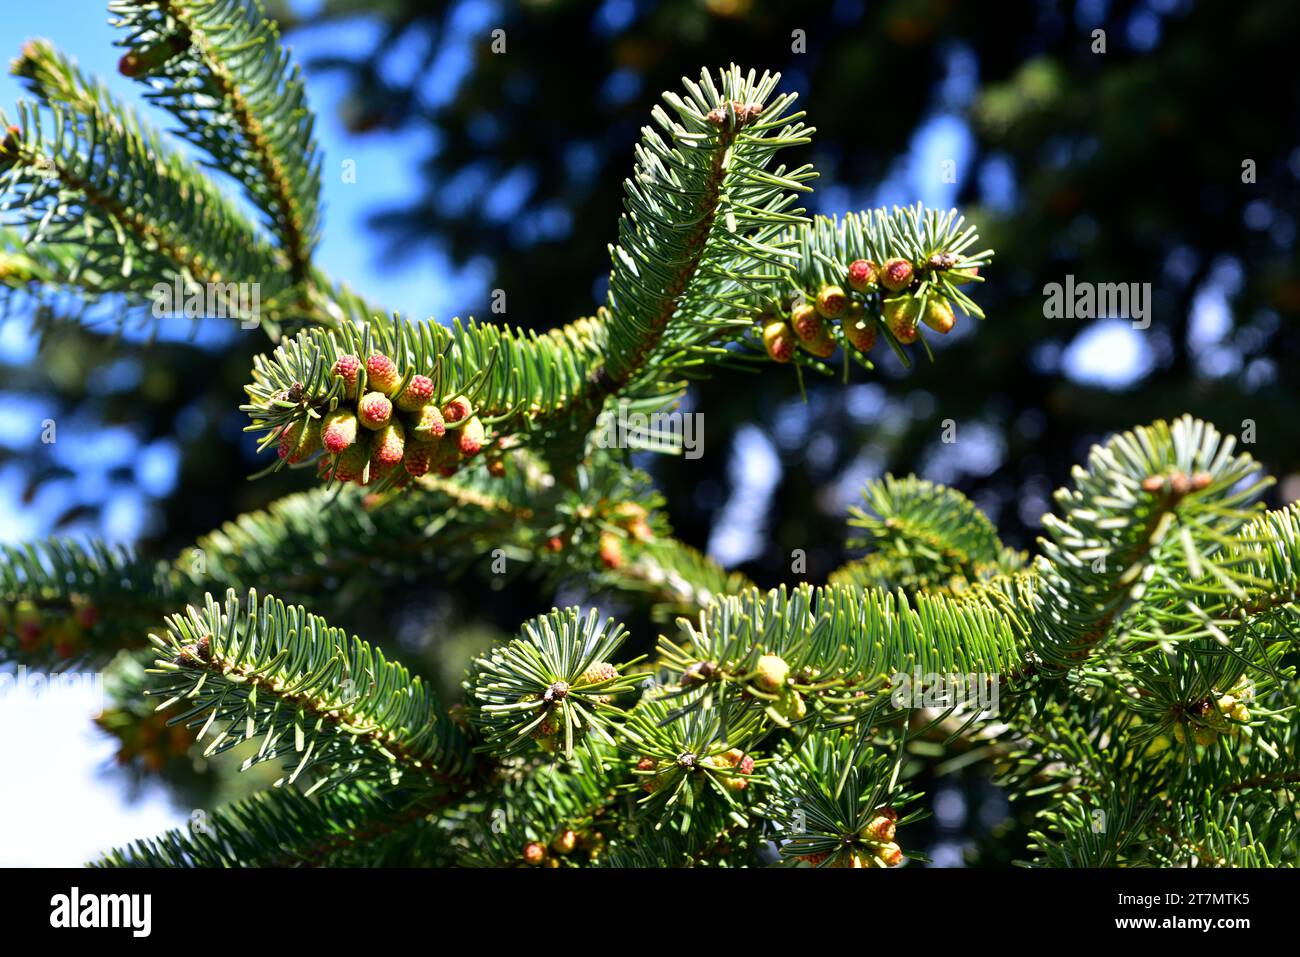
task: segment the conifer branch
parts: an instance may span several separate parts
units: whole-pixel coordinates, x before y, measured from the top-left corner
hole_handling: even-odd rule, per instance
[[[1044,636],[1036,648],[1051,669],[1074,668],[1108,637],[1113,626],[1141,599],[1159,569],[1202,568],[1213,564],[1211,555],[1252,516],[1249,507],[1268,485],[1256,477],[1259,467],[1248,454],[1233,455],[1234,442],[1206,423],[1184,416],[1171,425],[1162,421],[1121,434],[1091,449],[1087,469],[1075,467],[1073,489],[1061,489],[1055,497],[1060,513],[1044,517],[1046,533],[1032,588],[1026,597],[1036,633]],[[1184,531],[1199,515],[1214,515],[1213,540],[1196,544],[1199,536]]]
[[[95,865],[101,867],[198,868],[314,866],[329,860],[345,848],[365,845],[385,834],[400,831],[430,815],[436,804],[428,795],[416,796],[373,788],[362,782],[352,783],[309,797],[294,789],[275,789],[216,810],[198,827],[179,828],[108,852]]]
[[[614,655],[624,639],[623,628],[611,620],[601,623],[593,610],[583,617],[575,607],[540,617],[523,625],[520,637],[475,659],[464,684],[472,722],[484,739],[483,749],[505,758],[535,746],[572,757],[574,748],[588,736],[612,745],[609,727],[620,712],[613,704],[615,698],[635,686],[641,679],[623,674],[613,664]]]
[[[769,773],[772,791],[761,810],[785,838],[779,846],[783,859],[817,867],[848,868],[896,866],[901,856],[899,829],[920,818],[923,814],[904,810],[919,794],[898,782],[895,756],[868,746],[859,734],[845,731],[809,735],[801,740],[782,742],[781,760],[774,762]],[[926,858],[911,850],[907,856],[922,861]]]
[[[143,647],[148,628],[157,622],[162,610],[175,602],[179,590],[165,563],[140,559],[131,550],[94,543],[88,546],[57,540],[0,547],[0,665],[17,660],[31,667],[71,669],[116,653],[123,648]]]
[[[1015,573],[1024,563],[1024,556],[1002,545],[991,522],[964,496],[950,488],[909,477],[898,479],[888,474],[881,480],[868,482],[862,493],[867,509],[850,507],[849,526],[864,530],[864,537],[850,539],[849,547],[867,547],[871,553],[831,573],[830,582],[891,589],[902,588],[911,595],[922,589],[932,593],[957,594],[973,584],[1001,574]]]
[[[318,238],[320,162],[300,71],[279,44],[278,29],[257,0],[112,0],[109,9],[127,35],[120,43],[126,49],[120,70],[150,85],[149,98],[178,119],[180,135],[209,154],[215,164],[242,182],[254,207],[264,210],[285,251],[294,285],[311,283],[311,255]]]
[[[191,606],[185,615],[170,616],[165,633],[149,636],[160,657],[151,673],[158,676],[150,693],[166,698],[160,709],[180,702],[184,710],[176,720],[213,734],[205,753],[220,753],[247,740],[261,738],[260,748],[244,765],[284,757],[288,774],[278,782],[291,784],[306,772],[316,787],[357,777],[406,784],[417,781],[428,787],[440,787],[464,774],[471,764],[463,735],[441,711],[428,687],[365,643],[327,625],[322,619],[268,597],[260,603],[252,592],[242,611],[232,589],[220,605],[209,596],[203,612]]]
[[[694,622],[681,618],[679,642],[662,635],[658,647],[661,666],[679,690],[681,710],[716,709],[724,718],[759,711],[779,727],[807,722],[814,727],[844,725],[889,714],[894,677],[919,671],[927,675],[974,675],[989,681],[1029,678],[1028,646],[1017,633],[1013,618],[988,601],[920,594],[912,604],[904,595],[840,585],[817,587],[803,585],[795,589],[752,590],[716,601]]]
[[[911,477],[899,479],[887,474],[882,480],[869,482],[862,493],[869,510],[851,507],[849,526],[864,530],[867,538],[850,540],[850,546],[866,546],[881,550],[888,549],[941,565],[946,570],[972,578],[975,563],[997,563],[1003,547],[991,522],[963,496],[944,487]]]
[[[975,316],[983,314],[958,287],[975,279],[992,254],[968,252],[978,236],[956,215],[914,208],[808,221],[789,207],[813,175],[811,168],[767,170],[777,151],[808,141],[799,114],[787,114],[794,97],[775,94],[777,76],[746,74],[734,67],[686,84],[686,98],[670,93],[652,115],[663,133],[645,129],[613,259],[608,303],[596,315],[541,336],[497,324],[412,322],[349,310],[356,325],[332,331],[310,330],[256,360],[244,410],[264,449],[286,436],[311,436],[326,415],[345,413],[376,390],[392,400],[416,381],[424,404],[445,413],[453,401],[474,438],[469,442],[423,444],[407,463],[404,442],[389,439],[418,427],[415,405],[389,413],[397,422],[385,432],[381,457],[403,458],[403,469],[363,462],[371,441],[365,431],[340,471],[337,451],[318,458],[324,476],[400,488],[427,471],[431,455],[438,471],[453,472],[484,449],[528,442],[545,453],[561,476],[585,451],[585,439],[609,399],[661,409],[680,396],[683,377],[703,375],[710,365],[743,362],[765,351],[778,362],[791,362],[794,333],[786,329],[790,350],[776,349],[769,336],[776,312],[816,298],[834,333],[821,325],[801,364],[818,364],[840,345],[864,365],[883,314],[897,312],[905,300],[915,325],[922,320],[946,333],[954,321],[949,301]],[[866,254],[903,269],[881,293]],[[920,335],[891,327],[895,349]],[[870,283],[847,278],[859,265],[871,271]],[[748,352],[727,347],[742,340],[752,347]],[[299,457],[316,456],[314,440]],[[367,367],[373,362],[385,372],[376,378]],[[849,295],[829,281],[852,285]]]
[[[86,545],[57,541],[0,547],[0,663],[17,659],[31,667],[69,667],[98,662],[120,650],[144,646],[149,629],[180,602],[200,600],[205,590],[232,587],[246,590],[273,581],[283,597],[305,602],[327,589],[343,605],[362,594],[349,586],[359,572],[380,572],[397,580],[418,581],[463,570],[460,553],[487,554],[499,548],[509,555],[509,566],[554,581],[598,574],[605,587],[646,595],[652,601],[707,603],[714,590],[739,580],[670,538],[645,477],[608,460],[591,462],[577,491],[557,487],[524,461],[502,479],[475,473],[451,479],[425,477],[419,493],[377,500],[354,488],[337,495],[323,488],[292,494],[199,538],[170,564],[96,542]]]
[[[620,218],[619,245],[614,248],[608,307],[612,317],[608,359],[599,382],[603,393],[616,393],[641,374],[677,321],[690,342],[699,334],[694,329],[722,325],[737,318],[718,311],[735,301],[737,294],[775,280],[789,253],[770,243],[785,225],[803,220],[788,208],[813,174],[809,166],[787,173],[783,166],[770,173],[766,167],[780,149],[809,142],[809,132],[789,110],[793,95],[774,95],[779,76],[745,74],[735,65],[715,76],[703,70],[698,83],[686,80],[687,96],[665,95],[671,113],[657,106],[652,115],[662,134],[647,126],[637,153],[637,169],[627,186],[626,213]]]
[[[247,314],[231,283],[260,277],[272,312],[283,262],[197,169],[173,152],[129,110],[117,103],[99,83],[89,80],[48,44],[32,41],[14,66],[43,103],[20,105],[18,121],[0,145],[0,191],[7,194],[5,209],[26,224],[24,243],[30,248],[76,249],[79,257],[57,274],[50,267],[55,263],[47,257],[44,281],[78,289],[85,278],[89,294],[124,292],[135,305],[147,304],[157,281],[208,284],[220,296],[225,315],[244,321],[260,321],[260,315]]]
[[[467,817],[462,861],[470,867],[579,866],[600,860],[610,842],[616,845],[627,833],[629,818],[616,786],[626,778],[612,748],[593,742],[590,747],[576,750],[571,760],[523,763],[502,772],[500,785],[485,807]]]

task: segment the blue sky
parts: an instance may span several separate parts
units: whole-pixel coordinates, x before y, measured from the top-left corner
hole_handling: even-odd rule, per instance
[[[0,761],[8,785],[0,793],[0,864],[75,865],[111,845],[182,823],[188,816],[155,791],[132,805],[123,803],[120,782],[103,774],[113,746],[90,726],[94,697],[69,691],[39,695],[0,694]],[[342,91],[340,83],[309,75],[309,96],[319,115],[317,133],[324,151],[323,188],[325,223],[317,262],[373,301],[408,314],[441,318],[485,312],[487,290],[481,265],[455,272],[434,253],[396,263],[381,258],[379,242],[367,232],[363,218],[376,207],[426,188],[414,165],[429,146],[424,133],[349,135],[336,117]],[[964,171],[970,150],[969,132],[958,117],[977,81],[977,65],[956,49],[940,104],[885,181],[869,191],[823,183],[818,200],[824,210],[923,200],[930,205],[949,206],[957,189],[934,172],[949,157]],[[89,0],[53,0],[39,4],[6,3],[1,57],[16,54],[24,38],[39,36],[52,39],[127,102],[140,103],[137,86],[116,74],[118,51],[102,5]],[[767,530],[759,519],[778,480],[779,459],[760,429],[740,432],[731,469],[736,482],[711,550],[725,562],[742,561],[758,548]],[[96,448],[80,441],[68,444],[68,463],[79,475],[72,488],[39,496],[31,507],[19,501],[22,477],[17,468],[0,472],[0,540],[18,541],[46,535],[50,520],[75,494],[94,494],[114,442]],[[1122,387],[1151,359],[1145,343],[1122,321],[1096,323],[1057,358],[1070,376]],[[147,518],[144,492],[161,493],[175,480],[175,448],[164,442],[133,452],[140,491],[113,493],[99,532],[116,541],[132,541]],[[431,97],[450,94],[470,59],[455,43],[486,32],[490,5],[467,1],[453,20],[447,47],[427,85]],[[33,441],[42,415],[39,401],[18,403],[0,388],[0,443],[16,447]],[[377,31],[356,22],[295,39],[300,51],[370,48]],[[978,173],[993,205],[1015,203],[1014,182],[993,162]],[[22,319],[0,322],[0,346],[11,356],[36,356]],[[8,74],[0,76],[0,108],[10,110],[23,91]],[[1225,303],[1211,297],[1201,329],[1210,337]],[[855,487],[873,467],[868,449],[845,484]],[[140,358],[126,356],[114,375],[139,376]],[[356,183],[344,182],[343,162],[356,162]],[[627,4],[609,3],[601,16],[616,16]],[[509,207],[511,197],[494,194],[494,202]],[[146,112],[166,128],[167,117]]]

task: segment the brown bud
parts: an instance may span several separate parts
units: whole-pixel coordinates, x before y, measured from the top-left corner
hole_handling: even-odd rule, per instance
[[[523,849],[522,855],[525,862],[533,867],[539,865],[544,861],[546,853],[544,848],[540,843],[534,842],[529,842]]]
[[[577,844],[577,834],[571,829],[564,829],[554,838],[551,845],[551,849],[559,854],[567,855],[573,851]]]
[[[118,68],[122,75],[128,77],[138,77],[154,72],[189,48],[190,44],[190,35],[187,29],[175,34],[153,45],[130,51],[120,58]]]
[[[183,646],[178,653],[176,661],[180,666],[195,668],[207,663],[210,659],[210,636],[203,636],[197,642]]]
[[[717,667],[713,662],[707,661],[693,662],[683,671],[681,684],[688,687],[708,682],[716,676]]]

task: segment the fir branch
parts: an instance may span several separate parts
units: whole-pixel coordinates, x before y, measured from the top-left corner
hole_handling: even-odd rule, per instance
[[[933,576],[937,580],[952,574],[962,574],[973,580],[975,563],[997,563],[1003,547],[991,522],[964,496],[954,490],[909,476],[902,479],[887,474],[883,479],[868,482],[861,495],[869,510],[851,507],[849,526],[864,530],[867,537],[849,540],[850,547],[868,547],[880,551],[889,550],[938,566],[942,570]]]
[[[684,710],[674,707],[675,703],[653,692],[643,695],[621,729],[620,747],[629,754],[635,777],[631,786],[648,792],[638,800],[655,822],[656,831],[671,824],[681,835],[699,827],[698,814],[711,809],[740,827],[748,825],[746,796],[757,761],[748,753],[766,730],[757,712],[728,722],[725,715],[708,708]],[[704,825],[705,832],[718,829]]]
[[[269,356],[257,356],[254,362],[253,382],[245,388],[250,401],[240,409],[250,416],[249,430],[261,433],[261,447],[269,447],[289,426],[316,420],[346,404],[343,379],[331,372],[339,356],[384,354],[394,360],[401,380],[393,391],[401,390],[417,374],[427,376],[436,385],[432,403],[441,406],[455,396],[466,396],[475,415],[502,437],[516,433],[544,445],[549,418],[564,418],[584,393],[595,348],[589,344],[574,344],[574,338],[518,331],[506,326],[453,322],[450,328],[434,323],[396,320],[362,327],[347,325],[336,331],[307,330],[284,342]],[[364,376],[357,386],[358,394],[365,394]],[[284,400],[290,392],[300,397],[292,403]]]
[[[1223,796],[1260,791],[1280,792],[1279,797],[1284,800],[1292,785],[1300,782],[1300,776],[1295,769],[1300,766],[1300,710],[1294,706],[1300,687],[1296,682],[1292,670],[1290,680],[1279,682],[1267,695],[1251,694],[1242,701],[1252,712],[1249,733],[1243,727],[1237,735],[1217,739],[1215,747],[1207,749],[1195,766],[1200,773],[1197,782],[1207,790]],[[1268,714],[1273,719],[1265,723],[1254,722],[1254,711]]]
[[[165,564],[141,559],[127,548],[113,548],[97,542],[87,546],[53,539],[47,542],[0,546],[0,665],[16,661],[31,667],[69,669],[104,660],[123,648],[144,647],[148,628],[157,622],[161,609],[176,601],[178,589]]]
[[[1147,848],[1143,837],[1155,808],[1154,801],[1146,792],[1124,795],[1113,789],[1106,789],[1104,801],[1097,802],[1077,792],[1070,793],[1057,805],[1042,815],[1046,828],[1031,833],[1029,849],[1038,853],[1037,866],[1097,868],[1129,865]]]
[[[976,582],[1015,571],[1024,563],[1021,555],[1002,545],[991,522],[961,492],[912,477],[898,479],[888,474],[882,479],[868,482],[862,493],[867,509],[851,507],[849,525],[863,530],[866,536],[849,539],[849,547],[866,547],[870,554],[831,573],[830,583],[855,583],[863,587],[902,588],[911,595],[921,591],[955,594]]]
[[[657,106],[652,115],[662,134],[647,126],[637,152],[637,170],[627,184],[626,210],[619,223],[619,245],[611,250],[609,357],[599,381],[601,393],[615,393],[644,373],[663,346],[678,353],[704,330],[706,341],[737,320],[731,306],[738,295],[776,280],[789,254],[771,242],[785,225],[802,221],[798,211],[788,211],[797,191],[805,190],[812,169],[766,171],[778,150],[808,142],[810,133],[789,110],[793,95],[773,95],[780,76],[745,74],[735,65],[715,76],[703,70],[698,83],[684,80],[688,96],[664,95],[671,112]]]
[[[459,859],[469,866],[505,867],[538,866],[580,866],[599,859],[607,843],[623,832],[627,822],[618,810],[616,785],[625,777],[612,749],[594,742],[590,748],[577,750],[570,760],[522,764],[502,769],[500,786],[488,799],[465,814],[464,847]]]
[[[675,539],[657,536],[650,541],[635,547],[630,560],[602,576],[602,581],[620,588],[643,591],[654,599],[653,617],[659,621],[673,621],[677,616],[697,614],[721,598],[736,595],[755,586],[741,573],[726,570],[701,553]]]
[[[611,396],[633,411],[656,412],[679,400],[682,387],[678,374],[702,375],[712,365],[736,362],[754,354],[725,347],[740,340],[760,348],[762,320],[771,314],[774,302],[790,303],[786,273],[777,273],[725,296],[717,292],[715,279],[738,268],[729,259],[693,282],[683,297],[700,295],[700,304],[682,297],[672,322],[643,341],[611,307],[546,334],[519,331],[504,325],[455,320],[449,325],[382,317],[353,299],[338,309],[352,321],[333,331],[308,330],[282,343],[272,355],[256,357],[245,411],[264,449],[275,443],[287,428],[307,426],[335,409],[344,407],[368,388],[364,373],[353,390],[333,371],[340,356],[386,355],[395,362],[399,378],[394,395],[418,374],[435,382],[434,405],[458,396],[469,397],[473,414],[490,427],[489,446],[502,448],[527,443],[545,454],[560,475],[586,452],[588,434]],[[919,208],[874,212],[885,250],[909,251],[974,241],[971,227],[957,233],[953,213],[945,217]],[[948,270],[922,263],[916,267],[916,297],[953,296]],[[653,341],[626,378],[611,375],[609,362],[619,340],[627,340],[629,354]],[[799,254],[820,263],[831,254],[814,245]],[[850,217],[831,234],[840,237],[860,219]],[[813,291],[799,289],[795,298],[815,296]],[[844,348],[865,362],[853,345]],[[446,468],[461,467],[453,455]],[[797,230],[786,242],[797,246]],[[810,355],[798,361],[817,364]]]
[[[1185,576],[1169,575],[1151,593],[1151,601],[1167,607],[1189,602],[1200,609],[1181,631],[1168,624],[1161,630],[1165,636],[1182,638],[1208,636],[1222,639],[1226,629],[1284,637],[1293,634],[1294,620],[1300,616],[1297,600],[1300,596],[1300,503],[1293,503],[1284,508],[1264,513],[1241,526],[1213,557],[1213,564],[1202,564],[1202,575],[1189,583]]]
[[[874,367],[868,356],[878,338],[883,338],[906,369],[912,364],[904,346],[917,342],[930,354],[926,328],[945,335],[956,321],[954,309],[981,320],[985,313],[961,287],[986,280],[978,273],[991,262],[992,250],[972,251],[979,238],[975,228],[954,210],[943,212],[917,205],[850,212],[842,217],[816,216],[810,223],[789,227],[778,243],[794,252],[779,299],[759,300],[749,342],[754,352],[771,351],[765,337],[773,320],[800,344],[788,361],[826,374],[832,370],[822,361],[842,347],[845,357],[870,370]],[[791,332],[795,307],[815,305],[821,336]],[[889,265],[904,269],[905,279],[886,285],[881,275]],[[854,265],[864,270],[856,281],[849,273]]]
[[[178,557],[175,567],[199,589],[215,584],[247,588],[272,580],[283,594],[306,600],[323,589],[340,598],[352,591],[350,583],[355,572],[380,572],[390,580],[421,581],[433,574],[452,575],[469,567],[457,556],[469,553],[489,556],[498,550],[508,558],[508,568],[526,570],[553,582],[605,571],[604,583],[622,589],[641,591],[640,556],[651,549],[673,549],[646,475],[623,468],[602,455],[583,465],[577,489],[559,486],[524,454],[515,454],[502,478],[477,469],[451,478],[424,476],[409,494],[367,495],[362,489],[313,490],[284,497],[265,510],[249,513],[203,537]],[[610,540],[617,539],[630,558],[611,567]]]
[[[440,710],[436,698],[421,681],[362,641],[326,624],[324,620],[269,597],[260,603],[252,591],[242,611],[232,589],[220,605],[209,596],[204,611],[191,606],[185,615],[170,616],[165,634],[149,636],[160,657],[151,673],[157,677],[150,693],[167,699],[159,708],[182,702],[184,711],[176,720],[200,729],[200,739],[214,732],[206,754],[221,753],[247,740],[261,737],[261,746],[244,766],[284,756],[289,773],[276,784],[292,783],[305,772],[316,779],[312,788],[357,777],[400,783],[416,781],[437,789],[459,779],[472,765],[462,734]]]
[[[223,314],[244,322],[261,321],[261,315],[248,312],[232,284],[254,277],[264,285],[268,311],[274,312],[282,261],[206,177],[180,155],[169,151],[153,131],[46,43],[31,42],[16,66],[43,104],[20,104],[19,120],[0,148],[0,189],[6,194],[5,211],[26,224],[24,241],[28,248],[53,250],[43,256],[47,284],[85,289],[91,297],[111,292],[124,293],[135,306],[152,302],[155,283],[203,284],[218,294]],[[77,249],[78,259],[55,258],[59,249]],[[68,267],[54,274],[55,264]]]
[[[679,394],[681,375],[702,373],[708,365],[736,361],[745,354],[724,347],[758,333],[753,319],[789,290],[792,272],[812,276],[846,250],[919,257],[916,294],[968,302],[954,287],[952,264],[979,267],[989,254],[966,255],[975,233],[955,217],[917,208],[847,217],[843,224],[810,227],[788,208],[812,174],[810,170],[766,170],[778,150],[807,141],[798,114],[787,114],[794,97],[774,94],[777,77],[746,75],[736,68],[687,84],[688,97],[666,96],[670,111],[657,107],[653,117],[664,133],[646,130],[613,258],[608,305],[596,315],[540,337],[494,324],[411,322],[381,318],[331,333],[310,331],[256,362],[246,411],[265,448],[292,425],[308,423],[344,404],[340,380],[331,372],[340,355],[385,354],[396,362],[401,388],[417,374],[436,382],[436,404],[458,395],[469,396],[475,413],[501,438],[524,437],[556,459],[580,457],[584,438],[609,397],[663,407]],[[290,404],[281,400],[288,391],[301,398]]]
[[[423,581],[435,574],[450,576],[465,569],[460,553],[490,554],[498,548],[509,556],[510,565],[553,583],[601,573],[606,586],[663,600],[682,600],[682,589],[697,589],[695,597],[704,600],[707,575],[729,580],[722,571],[669,538],[645,474],[627,471],[611,459],[599,458],[585,466],[579,489],[559,488],[524,459],[502,479],[478,471],[452,479],[426,478],[419,493],[378,500],[355,488],[336,494],[322,488],[288,495],[264,510],[248,513],[199,538],[169,564],[95,541],[85,545],[55,540],[0,548],[0,661],[20,661],[30,667],[69,667],[101,662],[120,650],[144,646],[149,629],[179,602],[198,599],[212,588],[251,589],[273,580],[282,596],[305,602],[327,591],[333,608],[368,600],[362,571],[400,581]],[[653,557],[679,559],[693,579],[676,570],[664,575]],[[610,567],[610,540],[621,542],[617,567]]]
[[[107,852],[95,865],[100,867],[199,868],[312,866],[332,858],[345,848],[363,845],[428,817],[436,804],[428,796],[377,789],[362,782],[355,782],[309,797],[293,789],[278,789],[260,793],[212,813],[199,825],[193,824]]]
[[[464,682],[471,722],[485,738],[481,748],[503,758],[536,747],[572,757],[576,745],[588,738],[613,744],[610,727],[621,713],[611,702],[642,680],[638,676],[622,674],[612,661],[625,636],[622,627],[611,620],[601,623],[593,610],[584,617],[575,607],[536,618],[522,626],[520,637],[475,659]]]
[[[108,9],[119,18],[114,23],[125,31],[122,71],[150,85],[149,98],[178,119],[180,135],[208,154],[217,167],[227,171],[244,185],[253,206],[264,211],[269,225],[280,238],[295,285],[311,283],[311,255],[318,238],[320,161],[300,70],[280,46],[277,26],[266,14],[259,0],[113,0]]]
[[[1268,485],[1255,477],[1260,467],[1247,455],[1233,455],[1234,442],[1206,423],[1184,416],[1171,425],[1162,421],[1117,435],[1090,451],[1087,469],[1075,467],[1073,488],[1056,492],[1058,513],[1043,518],[1048,537],[1041,541],[1042,554],[1034,567],[1037,574],[1021,596],[1032,618],[1036,649],[1051,670],[1075,668],[1112,633],[1112,629],[1143,596],[1158,570],[1166,577],[1213,565],[1212,554],[1252,516],[1249,507]],[[1205,514],[1216,518],[1209,541],[1179,531]]]
[[[758,709],[777,725],[806,722],[812,726],[832,726],[872,719],[891,709],[891,691],[900,677],[920,672],[929,681],[969,675],[988,682],[1025,680],[1033,670],[1025,659],[1028,647],[1019,635],[1012,616],[987,599],[955,599],[921,593],[913,604],[904,596],[840,585],[817,587],[803,585],[795,589],[753,590],[714,602],[695,622],[680,618],[681,640],[660,636],[658,657],[670,681],[683,688],[681,709],[714,708],[727,717]],[[926,688],[917,686],[916,695],[921,698]],[[774,676],[772,658],[780,663]],[[687,693],[701,687],[705,694]]]
[[[783,741],[779,760],[770,767],[771,794],[759,808],[780,836],[780,853],[786,861],[799,861],[819,867],[852,868],[897,866],[902,857],[898,829],[923,817],[922,812],[906,812],[905,807],[917,798],[917,793],[899,782],[898,756],[874,749],[857,733],[838,732],[811,734],[798,741]],[[910,849],[907,856],[924,861],[924,856]]]

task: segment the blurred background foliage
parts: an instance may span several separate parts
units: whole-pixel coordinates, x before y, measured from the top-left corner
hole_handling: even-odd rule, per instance
[[[543,330],[589,313],[600,300],[634,141],[659,93],[706,64],[781,70],[818,131],[805,156],[822,174],[809,211],[827,213],[917,200],[961,209],[998,254],[976,296],[990,318],[978,326],[964,319],[929,362],[907,371],[882,353],[877,374],[809,383],[806,404],[789,369],[765,368],[762,384],[729,372],[692,388],[688,407],[704,412],[704,457],[639,459],[663,491],[678,536],[765,585],[823,577],[847,557],[845,512],[866,477],[910,471],[964,490],[991,516],[1011,546],[1030,547],[1051,494],[1090,445],[1114,430],[1189,411],[1236,435],[1253,422],[1253,452],[1281,480],[1277,498],[1300,498],[1300,417],[1295,413],[1300,280],[1295,243],[1300,193],[1300,86],[1289,76],[1300,16],[1297,4],[1175,0],[1050,2],[700,0],[488,3],[483,0],[275,0],[269,4],[315,83],[334,84],[336,116],[359,141],[399,134],[420,187],[375,207],[357,255],[397,264],[435,251],[460,278],[458,313],[484,315],[494,289],[506,292],[506,321]],[[59,422],[95,422],[98,442],[39,446],[0,442],[0,469],[22,469],[24,506],[39,510],[46,485],[71,482],[77,492],[52,520],[56,529],[112,531],[111,488],[124,483],[149,495],[138,544],[170,556],[219,523],[311,482],[295,472],[247,483],[259,465],[236,408],[259,338],[209,329],[197,338],[124,343],[52,308],[41,315],[42,359],[0,366],[7,397]],[[465,576],[451,588],[393,583],[335,610],[341,625],[396,643],[451,688],[470,653],[538,611],[585,595],[510,586],[488,576]],[[1002,860],[992,828],[1018,828],[986,783],[963,771],[938,783],[930,855],[947,864],[976,841],[983,863]],[[1080,282],[1151,284],[1151,327],[1137,331],[1123,318],[1046,319],[1043,288],[1070,275]],[[792,549],[806,550],[807,574],[791,572]],[[492,30],[504,30],[505,53],[492,53]],[[956,442],[943,442],[945,420],[954,421]]]

